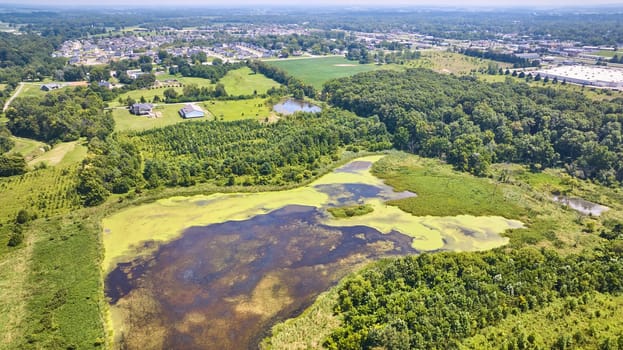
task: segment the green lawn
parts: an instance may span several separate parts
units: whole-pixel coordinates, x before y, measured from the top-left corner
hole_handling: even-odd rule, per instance
[[[368,64],[362,65],[355,61],[350,61],[341,56],[332,56],[316,58],[288,59],[272,61],[268,61],[268,63],[284,70],[293,76],[302,80],[320,90],[325,82],[332,79],[346,77],[354,75],[358,73],[380,69],[395,68],[395,66]]]
[[[154,107],[154,112],[160,115],[156,118],[152,118],[145,116],[137,116],[130,113],[127,109],[119,108],[113,109],[113,117],[115,121],[115,130],[118,131],[139,130],[143,130],[162,127],[183,122],[190,122],[198,120],[204,120],[213,118],[207,109],[203,106],[202,107],[206,113],[206,117],[202,118],[186,120],[181,117],[178,112],[184,105],[182,104],[161,104]]]
[[[246,67],[228,72],[226,76],[221,79],[220,81],[225,87],[228,94],[237,96],[242,95],[251,95],[255,92],[258,94],[264,94],[269,89],[273,87],[278,87],[280,84],[271,79],[268,78],[261,74],[253,74],[250,68]]]
[[[619,58],[623,56],[623,51],[613,51],[605,50],[601,50],[592,54],[608,58],[612,58],[616,54]]]
[[[13,141],[15,142],[15,146],[8,153],[20,153],[28,160],[42,153],[41,148],[45,148],[45,143],[38,141],[30,139],[17,137],[12,137]]]
[[[65,142],[57,144],[50,150],[36,157],[28,162],[29,166],[34,166],[40,163],[45,163],[51,166],[66,166],[78,163],[86,157],[87,152],[87,148],[83,141],[74,141],[72,142]]]
[[[256,118],[262,120],[271,116],[272,112],[264,99],[258,98],[245,100],[219,101],[208,101],[200,104],[204,110],[209,110],[216,118],[218,120],[230,121],[235,120]]]
[[[29,97],[42,96],[46,94],[47,92],[41,90],[41,84],[36,84],[26,83],[17,97]]]

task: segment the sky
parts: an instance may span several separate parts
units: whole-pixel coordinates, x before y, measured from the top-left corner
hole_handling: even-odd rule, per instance
[[[286,0],[159,0],[107,0],[103,1],[97,0],[57,0],[53,1],[45,0],[0,0],[0,3],[11,3],[23,5],[45,5],[74,6],[78,7],[85,6],[122,6],[131,7],[154,6],[188,6],[231,7],[267,5],[290,6],[370,6],[421,6],[450,7],[526,7],[530,6],[541,7],[567,7],[588,6],[593,7],[601,5],[623,5],[623,0],[462,0],[342,0],[316,0],[308,1]]]

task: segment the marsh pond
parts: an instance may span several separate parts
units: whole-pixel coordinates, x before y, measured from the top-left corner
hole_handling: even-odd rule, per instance
[[[256,193],[216,194],[207,196],[175,197],[121,211],[103,220],[105,288],[110,305],[110,324],[118,347],[133,349],[160,348],[183,349],[257,349],[257,344],[275,322],[298,315],[322,292],[328,289],[348,273],[368,262],[384,257],[442,250],[479,250],[495,248],[508,242],[498,234],[507,229],[522,227],[521,222],[498,217],[457,216],[453,217],[413,216],[385,203],[389,200],[416,196],[409,192],[396,192],[370,173],[370,167],[383,156],[371,156],[353,161],[306,186],[287,191]],[[375,210],[364,215],[337,219],[327,213],[327,208],[363,204],[370,206]]]

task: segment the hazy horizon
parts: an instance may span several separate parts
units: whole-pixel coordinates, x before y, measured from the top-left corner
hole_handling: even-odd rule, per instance
[[[0,2],[0,7],[4,5],[11,5],[51,7],[61,7],[65,6],[76,7],[109,7],[116,6],[137,8],[142,7],[248,7],[256,6],[305,7],[338,7],[342,6],[353,7],[455,7],[463,8],[476,7],[497,7],[502,8],[523,7],[545,8],[593,7],[619,5],[623,7],[623,0],[596,0],[588,2],[584,0],[527,0],[519,2],[515,0],[466,0],[462,1],[456,0],[418,0],[414,1],[394,0],[381,1],[375,0],[321,0],[300,4],[285,0],[261,0],[257,1],[247,0],[178,0],[173,2],[169,0],[135,0],[131,2],[120,0],[110,0],[103,3],[93,3],[77,0],[57,0],[52,5],[49,1],[39,0],[9,0]]]

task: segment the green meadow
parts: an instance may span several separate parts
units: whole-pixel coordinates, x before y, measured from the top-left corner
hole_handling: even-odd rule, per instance
[[[268,89],[275,87],[279,87],[280,84],[271,79],[268,78],[261,74],[256,74],[252,73],[251,69],[247,67],[244,67],[239,69],[228,72],[220,81],[225,87],[228,94],[234,96],[260,94],[265,94]]]
[[[264,120],[271,117],[273,113],[266,100],[262,98],[253,98],[255,99],[237,100],[217,100],[207,101],[199,104],[204,110],[208,110],[218,121],[229,121],[245,119],[253,119]]]
[[[333,79],[351,76],[358,73],[381,69],[387,69],[397,67],[392,65],[391,66],[370,64],[360,64],[356,61],[351,61],[342,56],[332,56],[328,57],[308,58],[298,58],[266,61],[268,63],[282,69],[291,75],[307,83],[312,85],[317,89],[321,89],[323,84],[327,81]]]
[[[50,150],[34,158],[28,162],[28,165],[32,167],[42,163],[51,166],[66,166],[78,163],[86,157],[87,151],[87,147],[84,143],[84,141],[75,141],[71,142],[58,143]]]

